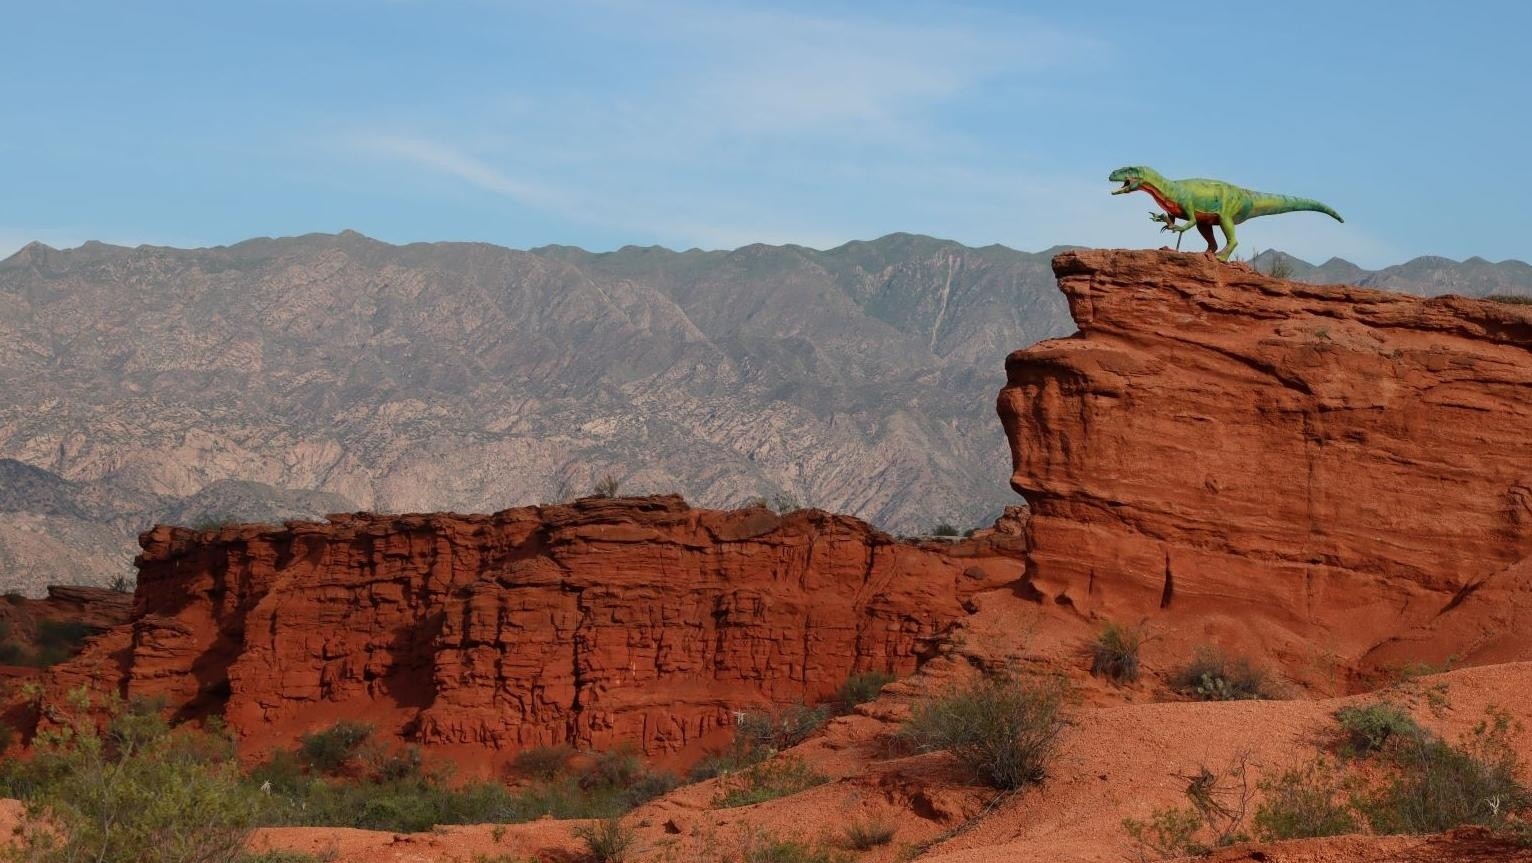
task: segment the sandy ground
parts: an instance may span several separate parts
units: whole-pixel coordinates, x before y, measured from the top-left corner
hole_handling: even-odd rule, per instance
[[[1184,775],[1204,764],[1217,770],[1245,758],[1253,779],[1314,758],[1326,740],[1336,708],[1377,697],[1219,703],[1140,703],[1076,708],[1046,783],[991,805],[995,793],[969,784],[945,756],[891,754],[887,741],[903,711],[897,698],[885,697],[858,714],[833,721],[821,736],[793,750],[832,780],[804,793],[749,807],[715,809],[716,781],[687,786],[628,815],[623,821],[641,837],[637,861],[712,861],[729,858],[764,837],[844,844],[845,826],[858,821],[887,823],[897,829],[892,843],[856,856],[869,863],[907,859],[917,845],[957,832],[913,858],[934,863],[1114,863],[1132,859],[1133,843],[1121,824],[1125,817],[1146,817],[1156,808],[1183,804]],[[341,863],[474,860],[475,855],[574,861],[583,849],[569,822],[542,821],[524,825],[452,827],[410,836],[350,830],[270,829],[258,833],[255,846],[334,854]],[[1411,708],[1418,721],[1451,739],[1467,732],[1493,704],[1532,725],[1532,662],[1467,669],[1421,679],[1386,694]],[[1242,846],[1202,859],[1334,863],[1394,860],[1532,860],[1532,853],[1509,849],[1471,831],[1446,837],[1354,837]],[[1532,739],[1523,728],[1517,745],[1532,753]]]

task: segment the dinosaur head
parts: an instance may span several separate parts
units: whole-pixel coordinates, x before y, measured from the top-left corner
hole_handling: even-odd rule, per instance
[[[1112,191],[1113,195],[1123,194],[1139,190],[1154,172],[1150,169],[1140,166],[1129,166],[1116,169],[1109,176],[1109,181],[1122,183],[1120,187]]]

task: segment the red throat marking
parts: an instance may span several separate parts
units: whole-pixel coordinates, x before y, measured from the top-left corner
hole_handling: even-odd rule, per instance
[[[1141,187],[1150,194],[1159,205],[1163,209],[1170,215],[1179,218],[1184,218],[1187,216],[1178,205],[1164,197],[1160,191],[1148,183],[1143,183]]]

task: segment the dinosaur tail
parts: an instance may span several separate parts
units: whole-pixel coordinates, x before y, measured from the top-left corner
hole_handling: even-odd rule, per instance
[[[1339,222],[1344,222],[1341,216],[1332,208],[1318,201],[1305,198],[1276,194],[1257,193],[1253,197],[1252,217],[1291,212],[1306,211],[1319,212],[1330,216]]]

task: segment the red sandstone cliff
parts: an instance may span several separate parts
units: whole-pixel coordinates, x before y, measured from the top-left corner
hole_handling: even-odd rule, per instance
[[[1224,640],[1255,641],[1273,653],[1377,662],[1460,657],[1483,660],[1532,656],[1532,638],[1515,634],[1515,612],[1525,601],[1532,541],[1532,309],[1455,297],[1425,299],[1348,287],[1318,287],[1266,278],[1245,267],[1172,252],[1079,251],[1059,255],[1053,263],[1080,333],[1012,353],[998,407],[1014,456],[1012,483],[1031,503],[1029,575],[1037,589],[1084,612],[1123,618],[1148,617]]]
[[[207,534],[163,526],[144,534],[134,618],[53,674],[53,694],[83,683],[133,696],[163,696],[182,717],[218,712],[257,749],[343,718],[363,719],[422,744],[513,752],[526,745],[561,742],[600,747],[635,741],[652,753],[682,750],[728,722],[730,710],[768,702],[823,700],[853,671],[912,671],[930,639],[963,613],[966,597],[1021,576],[1019,538],[1003,534],[952,545],[899,542],[856,519],[805,510],[783,517],[761,508],[729,512],[692,509],[677,497],[583,500],[569,505],[512,509],[492,515],[333,516],[327,523],[235,526]]]

